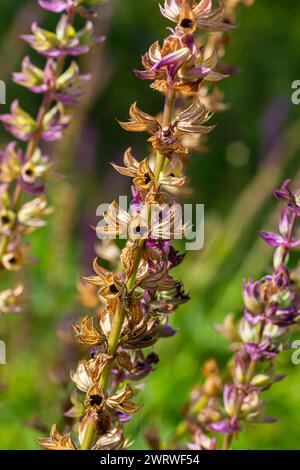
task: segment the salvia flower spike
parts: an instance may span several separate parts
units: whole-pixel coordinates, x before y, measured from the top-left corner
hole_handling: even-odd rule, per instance
[[[38,440],[40,444],[47,449],[86,449],[103,450],[124,449],[129,445],[123,433],[124,424],[140,409],[133,399],[136,382],[144,378],[155,369],[159,359],[155,353],[144,352],[144,348],[154,345],[159,339],[173,336],[176,332],[169,323],[169,317],[178,307],[189,299],[181,283],[172,276],[172,269],[183,261],[184,255],[177,252],[170,241],[186,233],[187,227],[182,223],[175,197],[187,180],[183,170],[189,153],[184,138],[193,135],[204,135],[213,130],[213,126],[208,124],[211,114],[202,103],[198,95],[206,82],[220,80],[226,76],[217,70],[218,53],[206,46],[210,39],[210,31],[222,31],[230,29],[232,25],[225,22],[225,12],[222,6],[214,11],[210,2],[203,1],[170,0],[162,8],[162,13],[177,25],[162,44],[154,43],[143,57],[144,70],[135,72],[138,77],[151,81],[151,87],[163,93],[165,100],[162,116],[153,116],[142,110],[136,102],[130,107],[130,120],[119,122],[126,131],[147,133],[151,148],[146,158],[139,160],[130,147],[124,153],[124,166],[113,164],[114,168],[123,175],[132,179],[132,192],[133,196],[129,213],[113,201],[104,215],[104,223],[96,229],[102,236],[127,238],[126,244],[120,255],[121,265],[116,272],[103,267],[100,257],[94,260],[95,275],[84,279],[92,285],[97,286],[102,305],[94,319],[84,316],[81,322],[74,324],[75,339],[91,348],[91,358],[82,361],[70,376],[77,390],[71,397],[73,407],[66,414],[80,420],[78,434],[61,433],[53,426],[50,438]],[[178,93],[187,93],[183,110],[177,107]],[[200,44],[196,32],[205,33]],[[56,8],[65,8],[60,1]]]
[[[85,25],[81,31],[75,31],[74,20],[77,14],[87,18],[94,16],[91,6],[101,2],[89,0],[44,1],[39,0],[39,5],[43,8],[61,15],[55,32],[45,31],[36,24],[32,24],[32,35],[23,35],[23,39],[31,45],[33,49],[46,58],[44,69],[35,66],[27,55],[23,60],[20,72],[13,73],[12,79],[17,84],[26,88],[33,93],[41,95],[41,105],[35,118],[25,111],[17,99],[12,103],[10,113],[1,115],[0,120],[7,132],[11,134],[15,140],[9,143],[5,149],[0,151],[0,270],[18,271],[23,265],[34,261],[29,255],[28,246],[23,243],[23,237],[46,224],[45,217],[51,212],[45,194],[45,184],[54,176],[52,159],[43,154],[39,144],[44,141],[56,141],[61,139],[63,131],[69,126],[72,117],[64,107],[76,104],[82,92],[82,87],[91,77],[81,74],[75,57],[87,52],[96,43],[103,41],[103,37],[96,38],[93,34],[93,25],[90,19],[85,19]],[[1,293],[0,312],[19,311],[21,299],[21,286]],[[65,67],[65,60],[68,55],[74,57],[69,66]],[[16,141],[25,142],[25,151],[21,144]]]
[[[279,223],[279,233],[260,232],[260,235],[269,246],[274,247],[273,272],[256,281],[251,280],[243,282],[243,295],[244,307],[243,316],[235,326],[232,316],[226,318],[224,325],[218,325],[216,329],[227,338],[233,340],[232,349],[236,351],[232,360],[227,383],[223,385],[219,371],[215,374],[213,383],[219,386],[210,389],[210,393],[202,387],[197,399],[199,403],[193,406],[197,411],[197,416],[192,413],[187,417],[187,422],[193,422],[193,433],[193,441],[190,448],[207,450],[217,448],[217,436],[224,435],[222,447],[225,451],[230,448],[233,440],[250,423],[274,423],[276,419],[265,414],[266,403],[261,394],[275,383],[283,379],[285,375],[277,375],[275,369],[275,361],[279,354],[289,347],[289,338],[290,328],[300,321],[300,301],[297,283],[298,279],[297,273],[290,270],[288,264],[290,251],[300,246],[297,237],[299,216],[299,190],[292,192],[288,179],[280,189],[274,191],[274,196],[284,202],[285,206],[281,212]]]

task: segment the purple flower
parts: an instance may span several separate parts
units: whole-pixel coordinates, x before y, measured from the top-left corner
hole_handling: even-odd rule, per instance
[[[55,73],[53,65],[53,62],[48,61],[44,70],[42,70],[32,64],[28,56],[26,56],[22,63],[22,72],[17,72],[13,73],[12,79],[16,84],[27,87],[31,91],[34,93],[43,93],[47,92],[50,88],[54,86],[55,80]]]
[[[224,387],[223,394],[224,408],[226,412],[229,416],[233,416],[236,414],[236,410],[239,394],[239,392],[235,384],[231,384],[231,385],[226,384]]]
[[[274,247],[277,247],[281,246],[290,249],[300,246],[300,240],[293,240],[291,241],[288,236],[284,236],[271,232],[262,231],[258,233],[260,234],[260,235],[270,246]]]
[[[199,429],[198,428],[194,436],[194,441],[193,443],[189,443],[187,447],[191,450],[208,450],[206,451],[212,450],[216,450],[217,448],[217,440],[215,437],[211,438],[206,435]]]
[[[266,338],[263,342],[259,344],[255,342],[247,342],[246,345],[246,350],[250,357],[252,361],[262,361],[275,358],[277,356],[277,352],[274,351],[274,347],[270,339]]]
[[[185,253],[179,253],[171,244],[169,251],[168,257],[169,269],[171,269],[177,266],[182,263],[186,255]]]
[[[300,312],[299,311],[299,306],[297,305],[293,305],[290,307],[286,308],[274,307],[267,310],[266,315],[267,320],[268,320],[273,324],[277,325],[281,327],[285,327],[294,324],[299,316]]]
[[[149,238],[146,242],[146,246],[150,247],[155,252],[162,258],[167,258],[168,264],[168,270],[169,270],[179,265],[183,261],[185,257],[185,253],[179,253],[172,245],[170,240],[156,240]]]
[[[289,208],[284,208],[281,212],[281,214],[279,224],[279,229],[280,233],[284,236],[288,236],[291,231],[293,227],[293,222],[294,218]]]
[[[235,383],[238,384],[243,383],[246,377],[247,373],[247,369],[249,365],[249,356],[242,351],[238,351],[235,357],[233,372],[233,375]]]
[[[38,0],[39,5],[44,9],[57,13],[60,13],[66,10],[71,6],[75,5],[76,0]]]
[[[179,332],[179,329],[174,329],[170,324],[166,324],[162,329],[160,332],[160,337],[165,338],[167,338],[171,337],[175,335]]]
[[[62,103],[67,105],[71,105],[77,103],[77,97],[82,94],[80,87],[91,78],[90,75],[80,75],[79,71],[79,67],[76,62],[72,62],[67,70],[66,70],[59,76],[57,76],[57,63],[53,59],[49,59],[46,64],[44,70],[40,69],[32,64],[31,63],[29,58],[25,57],[22,63],[22,72],[14,73],[13,76],[13,81],[18,84],[27,88],[34,93],[48,93],[49,96]]]
[[[126,380],[137,381],[141,380],[148,376],[151,372],[155,370],[155,366],[159,361],[159,357],[154,353],[149,354],[145,357],[142,351],[138,351],[136,355],[137,356],[133,364],[133,369],[129,372],[125,370],[122,374],[122,381]]]
[[[64,114],[64,111],[61,105],[54,106],[45,116],[41,125],[41,131],[37,129],[35,120],[19,106],[18,100],[15,100],[11,106],[11,114],[5,114],[0,116],[0,121],[2,121],[7,132],[10,132],[13,136],[22,141],[29,141],[37,131],[39,131],[42,139],[46,141],[55,141],[60,139],[62,135],[62,130],[66,128],[70,124],[71,116]]]
[[[20,162],[20,163],[23,162],[23,158],[24,158],[23,154],[21,150],[17,148],[17,141],[13,141],[9,143],[5,149],[6,150],[0,150],[0,163],[9,162],[15,161],[16,160]],[[0,179],[2,182],[4,176],[5,175],[1,174]]]
[[[173,79],[180,68],[187,60],[191,55],[191,50],[187,47],[178,50],[170,53],[162,57],[153,67],[153,72],[156,72],[163,68],[166,68],[169,76]]]
[[[26,183],[20,176],[18,179],[18,183],[21,188],[25,193],[29,194],[33,194],[37,195],[42,194],[45,190],[45,186],[44,184],[37,186],[33,183]]]
[[[71,121],[71,116],[64,114],[63,107],[58,104],[47,113],[43,121],[43,130],[41,136],[42,139],[46,141],[56,141],[61,139],[63,130],[68,127]]]
[[[124,424],[131,421],[132,417],[129,414],[125,413],[119,411],[118,413],[117,411],[117,417],[120,423]]]
[[[284,201],[287,202],[287,205],[292,211],[294,213],[298,216],[300,216],[300,193],[299,191],[293,192],[290,188],[290,186],[291,180],[286,180],[283,184],[281,188],[282,189],[275,189],[273,193],[276,198]]]
[[[252,313],[258,314],[261,313],[262,309],[262,302],[260,288],[260,283],[259,281],[253,282],[254,281],[250,278],[247,284],[244,280],[242,284],[243,288],[243,298],[246,308]]]
[[[92,45],[103,42],[105,38],[103,37],[93,37],[94,28],[92,22],[88,21],[82,30],[76,32],[74,28],[69,25],[68,16],[63,14],[58,24],[55,33],[42,29],[34,22],[32,26],[32,35],[23,35],[22,38],[31,45],[31,47],[44,56],[50,58],[64,57],[68,55],[72,56],[76,56],[87,53]]]
[[[239,428],[237,419],[231,418],[233,419],[227,420],[219,421],[212,424],[208,426],[208,429],[215,432],[223,434],[232,434],[238,431],[239,431],[240,428]]]
[[[220,80],[226,76],[212,70],[216,65],[216,60],[214,56],[209,53],[208,48],[206,52],[202,46],[198,47],[191,34],[185,34],[183,38],[175,32],[165,40],[162,49],[158,42],[154,43],[143,57],[143,64],[146,70],[140,71],[135,70],[135,74],[140,78],[146,80],[167,79],[191,82],[198,81],[205,79],[213,81]],[[174,49],[174,43],[178,46]]]
[[[11,105],[11,114],[6,114],[0,115],[0,121],[2,121],[4,125],[5,130],[21,141],[28,141],[33,135],[36,129],[36,124],[34,119],[26,112],[19,106],[18,100],[15,100]]]
[[[280,287],[285,287],[289,286],[291,282],[290,279],[290,275],[288,270],[286,266],[282,265],[279,269],[276,269],[272,277],[270,277],[275,286]]]
[[[134,215],[139,215],[144,205],[141,195],[137,188],[133,185],[131,188],[131,190],[133,198],[130,205],[130,209]]]
[[[44,9],[56,13],[61,13],[65,11],[67,12],[71,12],[76,10],[80,15],[86,18],[90,18],[96,16],[94,12],[80,5],[82,0],[38,0],[39,5]],[[91,0],[90,2],[87,0],[85,3],[97,4],[97,0]]]

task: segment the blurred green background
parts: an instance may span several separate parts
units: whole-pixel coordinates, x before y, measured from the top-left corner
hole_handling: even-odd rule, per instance
[[[193,384],[201,381],[201,364],[209,357],[216,357],[220,364],[225,364],[229,356],[227,343],[214,332],[213,325],[224,318],[227,312],[240,312],[242,278],[257,277],[268,270],[271,262],[271,250],[258,239],[257,230],[275,228],[278,208],[271,195],[272,188],[278,186],[288,176],[299,183],[300,129],[299,107],[291,105],[291,83],[300,78],[300,3],[277,0],[257,0],[251,8],[241,6],[238,11],[239,28],[231,33],[225,61],[238,67],[240,74],[224,81],[220,85],[230,106],[226,112],[214,115],[213,120],[218,126],[210,138],[208,153],[192,156],[188,169],[194,194],[187,202],[205,203],[206,241],[203,251],[190,253],[178,272],[190,292],[192,300],[177,311],[172,323],[181,330],[176,337],[162,341],[154,347],[160,356],[160,363],[138,398],[143,407],[128,426],[127,433],[135,438],[133,449],[145,449],[144,432],[147,427],[156,425],[166,440],[181,419],[181,409]],[[116,118],[127,119],[129,105],[136,99],[143,110],[156,114],[162,107],[162,97],[148,87],[148,83],[137,80],[131,70],[140,67],[140,57],[151,43],[164,37],[168,22],[160,16],[156,0],[116,0],[101,9],[96,29],[107,34],[107,42],[82,59],[82,69],[93,71],[94,79],[77,109],[73,127],[68,132],[62,143],[45,149],[59,160],[58,170],[66,176],[64,180],[52,183],[47,191],[55,209],[48,226],[31,237],[34,252],[40,263],[22,272],[29,293],[28,308],[22,315],[1,316],[0,337],[7,343],[7,365],[0,367],[0,449],[34,449],[36,438],[54,422],[59,422],[62,408],[70,390],[68,371],[78,358],[69,341],[68,333],[70,321],[84,313],[76,301],[76,284],[81,273],[90,274],[96,239],[90,225],[96,222],[95,212],[97,205],[129,192],[128,179],[115,176],[109,164],[112,160],[120,162],[125,149],[132,145],[136,155],[143,158],[147,151],[144,136],[125,133],[117,124]],[[277,365],[279,373],[288,373],[287,378],[268,392],[268,413],[280,418],[278,424],[249,427],[235,447],[253,449],[300,449],[300,368],[291,364],[291,352],[285,352]],[[54,27],[56,16],[41,11],[34,1],[0,0],[0,79],[7,81],[7,105],[1,106],[1,112],[5,112],[14,98],[19,97],[22,106],[35,114],[40,99],[8,82],[11,71],[18,69],[27,48],[17,36],[29,30],[31,22],[37,18],[41,24]],[[1,130],[0,143],[3,147],[9,138]]]

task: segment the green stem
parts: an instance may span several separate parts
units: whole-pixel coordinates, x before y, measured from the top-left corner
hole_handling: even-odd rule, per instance
[[[110,354],[114,356],[117,350],[120,336],[125,319],[126,313],[125,308],[121,300],[116,313],[111,332],[108,339],[108,349]],[[140,251],[143,247],[144,243],[144,240],[140,240],[135,255],[134,266],[133,271],[127,283],[127,292],[130,293],[134,289],[140,261]],[[100,384],[104,391],[105,389],[106,391],[108,384],[111,370],[112,366],[112,362],[109,362],[104,369],[100,379]]]
[[[233,434],[229,434],[225,435],[222,447],[222,450],[229,450],[230,448],[233,437]]]
[[[175,94],[174,90],[173,83],[170,83],[167,90],[164,110],[162,122],[162,130],[167,131],[171,123],[174,109],[175,99]],[[166,157],[157,151],[155,166],[154,171],[156,185],[159,186],[159,177],[161,172],[164,168],[166,161]]]
[[[94,440],[95,434],[95,430],[94,421],[91,419],[90,418],[86,425],[84,438],[82,443],[81,445],[81,449],[79,450],[90,450],[91,444]]]
[[[121,299],[117,312],[116,312],[112,328],[108,340],[108,353],[114,357],[117,351],[122,330],[126,315],[125,308]],[[163,129],[168,128],[171,123],[175,99],[175,94],[173,84],[170,82],[166,95],[163,117],[162,126]],[[141,239],[135,251],[134,262],[134,267],[131,275],[127,282],[127,294],[130,294],[134,290],[136,283],[136,279],[140,262],[140,253],[144,246],[145,240]],[[165,165],[166,157],[162,155],[158,151],[157,155],[154,173],[156,183],[159,187],[159,176]],[[100,384],[105,392],[107,388],[113,363],[113,360],[108,363],[104,369],[100,379]],[[151,207],[150,206],[149,212],[150,214]]]

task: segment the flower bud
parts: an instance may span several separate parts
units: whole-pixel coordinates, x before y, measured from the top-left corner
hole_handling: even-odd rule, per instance
[[[257,334],[259,326],[257,325],[253,325],[248,321],[244,318],[240,321],[238,328],[240,336],[243,341],[244,342],[248,342],[255,341]]]
[[[259,395],[255,390],[244,397],[241,408],[241,411],[246,414],[255,412],[259,412],[261,407],[262,403],[259,398]]]
[[[292,226],[292,219],[293,221],[292,215],[289,209],[288,208],[284,208],[281,213],[279,224],[279,228],[281,235],[286,236],[288,236]]]
[[[293,297],[292,292],[290,292],[287,288],[285,291],[281,292],[278,294],[276,299],[278,303],[280,308],[285,309],[291,307],[293,301]]]
[[[240,352],[236,354],[233,373],[235,382],[242,383],[244,383],[246,379],[246,373],[247,365],[245,360],[241,353]]]
[[[278,246],[275,251],[274,254],[273,259],[273,263],[274,269],[279,269],[285,260],[286,263],[287,261],[287,260],[285,248],[284,246]]]
[[[270,384],[271,382],[271,380],[269,376],[265,374],[257,374],[252,378],[251,383],[254,387],[264,387]]]
[[[262,309],[260,294],[260,285],[259,281],[254,283],[250,278],[248,285],[247,283],[243,281],[243,298],[246,308],[252,313],[257,314],[261,313]]]
[[[286,328],[285,327],[281,327],[277,325],[275,325],[271,323],[267,323],[264,328],[264,336],[266,337],[273,338],[277,338],[281,336],[286,332]]]
[[[295,201],[296,204],[299,208],[300,206],[300,192],[299,190],[294,193]]]
[[[236,412],[237,400],[237,390],[235,385],[225,385],[223,394],[224,406],[225,410],[229,416],[234,416]]]

